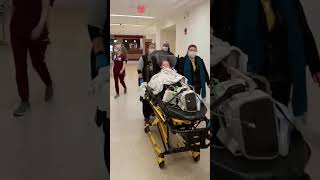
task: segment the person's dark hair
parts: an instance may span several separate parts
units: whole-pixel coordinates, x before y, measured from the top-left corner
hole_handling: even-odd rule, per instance
[[[197,46],[193,44],[191,44],[190,46],[189,44],[188,50],[193,47],[196,49],[197,49]]]
[[[170,68],[172,66],[171,63],[167,57],[162,57],[160,61],[160,66],[162,66],[163,62],[167,61],[170,65]]]

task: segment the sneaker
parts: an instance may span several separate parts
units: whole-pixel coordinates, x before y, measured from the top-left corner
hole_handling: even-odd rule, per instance
[[[48,102],[52,100],[53,96],[53,91],[54,93],[53,86],[51,85],[49,86],[47,86],[45,90],[45,102]]]
[[[116,99],[121,95],[118,94],[114,96],[114,99]]]
[[[128,93],[127,92],[127,88],[124,88],[124,94]]]
[[[21,102],[19,106],[15,109],[13,115],[16,117],[24,116],[26,112],[30,109],[30,105],[29,102]]]

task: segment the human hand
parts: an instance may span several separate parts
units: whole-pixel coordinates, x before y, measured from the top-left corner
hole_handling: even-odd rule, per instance
[[[320,72],[317,72],[312,75],[313,80],[317,85],[318,83],[319,88],[320,86]]]
[[[32,30],[31,34],[31,38],[30,36],[31,40],[35,40],[39,39],[41,34],[43,30],[43,27],[39,25],[38,25]]]
[[[139,86],[141,86],[141,84],[145,81],[141,78],[139,78]]]
[[[105,46],[104,48],[103,38],[101,37],[99,37],[92,40],[92,47],[95,53],[104,52],[105,52]]]

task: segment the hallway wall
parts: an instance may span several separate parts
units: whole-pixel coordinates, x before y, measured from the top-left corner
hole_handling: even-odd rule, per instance
[[[205,61],[208,71],[210,64],[210,27],[210,0],[205,0],[193,8],[179,10],[176,14],[170,15],[166,18],[160,20],[152,26],[146,28],[145,33],[147,37],[155,34],[156,39],[155,40],[158,49],[161,45],[161,29],[163,29],[176,25],[176,55],[184,56],[187,52],[187,49],[190,44],[194,44],[198,46],[198,55],[202,57]],[[183,33],[185,28],[187,28],[187,34]],[[185,16],[188,16],[185,21]]]
[[[176,31],[172,29],[164,29],[162,30],[161,31],[161,42],[168,41],[170,42],[170,48],[171,52],[175,54],[176,52]]]

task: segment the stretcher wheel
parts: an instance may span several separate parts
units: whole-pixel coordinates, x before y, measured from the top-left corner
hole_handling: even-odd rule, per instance
[[[165,166],[165,162],[163,161],[159,163],[160,170],[161,168],[162,170]]]
[[[200,161],[200,152],[192,152],[192,156],[194,161],[196,162]]]
[[[144,130],[146,134],[149,133],[150,130],[149,125],[146,124],[144,128]]]
[[[162,169],[163,169],[165,165],[164,155],[162,154],[161,153],[158,157],[158,164],[161,170]]]
[[[199,156],[193,157],[193,158],[195,162],[199,162],[200,160],[200,155],[197,155]]]

